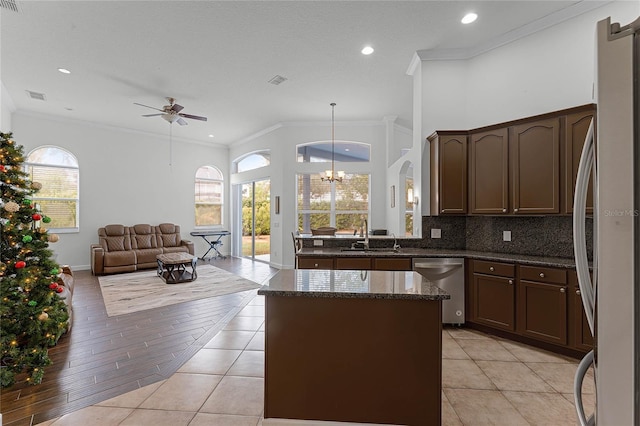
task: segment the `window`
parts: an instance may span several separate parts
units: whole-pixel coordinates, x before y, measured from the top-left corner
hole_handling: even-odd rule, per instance
[[[365,143],[351,142],[338,142],[334,142],[335,162],[370,162],[370,145]],[[330,141],[324,142],[314,142],[297,146],[297,162],[332,162],[332,146]]]
[[[252,153],[238,159],[233,162],[235,172],[239,173],[263,167],[270,165],[270,151],[261,151],[259,152]]]
[[[195,227],[206,227],[222,225],[223,187],[223,178],[222,174],[218,168],[211,166],[202,166],[197,170],[195,178]]]
[[[32,151],[27,157],[24,167],[32,182],[38,182],[42,184],[42,189],[33,195],[32,200],[39,205],[43,214],[51,218],[51,222],[46,227],[58,232],[71,231],[77,231],[79,226],[78,222],[79,194],[79,168],[77,160],[72,154],[61,148],[53,146],[43,146]]]
[[[414,195],[413,192],[413,178],[407,175],[405,182],[405,236],[413,236],[414,207],[413,200]]]
[[[369,174],[351,174],[347,173],[343,181],[331,183],[321,180],[321,174],[297,174],[297,196],[298,230],[302,233],[311,233],[311,229],[327,226],[337,227],[337,233],[351,235],[360,228],[362,220],[368,218],[369,212]]]

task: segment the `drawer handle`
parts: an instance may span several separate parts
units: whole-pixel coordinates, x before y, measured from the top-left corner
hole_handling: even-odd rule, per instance
[[[488,269],[492,272],[495,270],[493,266],[492,266]]]
[[[511,279],[509,279],[508,282],[508,284],[513,285],[514,281]]]
[[[542,278],[546,277],[544,276],[546,275],[542,272],[538,275]]]
[[[563,286],[561,289],[560,287],[560,292],[563,293],[565,293],[566,290]]]
[[[579,295],[581,295],[581,291],[580,290],[576,290],[576,294]]]

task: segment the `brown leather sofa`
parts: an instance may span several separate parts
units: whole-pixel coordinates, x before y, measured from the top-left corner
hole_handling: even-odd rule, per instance
[[[194,255],[194,245],[192,241],[182,239],[179,225],[164,223],[157,226],[146,224],[140,224],[132,226],[125,226],[118,224],[109,225],[98,229],[99,243],[91,245],[91,258],[92,274],[99,275],[126,272],[158,267],[156,259],[157,254],[183,252]]]

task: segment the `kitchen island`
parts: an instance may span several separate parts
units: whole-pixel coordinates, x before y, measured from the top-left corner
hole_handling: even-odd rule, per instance
[[[449,298],[448,294],[423,280],[418,273],[410,271],[298,270],[282,270],[257,292],[265,297],[265,426],[272,419],[316,420],[405,425],[439,425],[441,418],[441,301]]]

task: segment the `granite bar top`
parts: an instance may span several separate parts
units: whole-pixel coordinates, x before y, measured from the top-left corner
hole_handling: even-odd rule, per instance
[[[269,280],[268,284],[258,290],[258,294],[268,296],[318,297],[323,298],[359,298],[382,299],[398,299],[436,301],[450,299],[450,295],[436,286],[423,280],[421,275],[412,271],[367,271],[345,270],[281,270]]]
[[[396,251],[380,251],[377,249],[374,251],[354,250],[341,248],[303,248],[297,252],[297,256],[302,257],[395,257],[403,257],[466,258],[482,260],[511,262],[526,265],[567,268],[575,268],[575,259],[571,258],[548,257],[542,256],[532,256],[517,254],[486,252],[465,250],[432,249],[410,248],[402,248]]]

